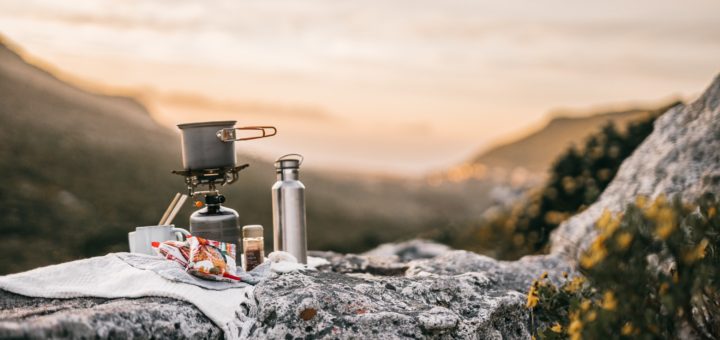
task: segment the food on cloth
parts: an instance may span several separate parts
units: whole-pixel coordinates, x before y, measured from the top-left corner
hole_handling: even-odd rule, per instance
[[[236,261],[234,255],[236,252],[236,245],[231,243],[220,242],[192,236],[187,239],[190,248],[189,259],[187,270],[192,274],[204,278],[212,280],[222,280],[225,278],[235,278],[236,270]]]
[[[180,264],[184,267],[187,267],[189,257],[190,249],[187,241],[175,241],[169,240],[171,241],[157,242],[153,242],[152,245],[153,249],[161,256],[169,260],[176,262]]]
[[[180,264],[192,275],[205,279],[219,281],[236,281],[241,279],[236,276],[236,261],[234,257],[236,245],[234,244],[210,240],[194,236],[189,236],[186,241],[177,241],[153,242],[152,246],[159,255],[167,259]]]

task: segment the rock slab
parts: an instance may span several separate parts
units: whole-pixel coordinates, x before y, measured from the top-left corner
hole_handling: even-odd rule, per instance
[[[32,298],[6,292],[0,290],[0,338],[48,339],[53,338],[103,338],[139,339],[158,338],[193,339],[221,339],[224,333],[192,305],[181,301],[165,298],[152,297],[133,299],[111,299],[89,298],[59,299]]]

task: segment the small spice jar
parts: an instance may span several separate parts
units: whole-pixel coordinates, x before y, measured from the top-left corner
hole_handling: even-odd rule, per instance
[[[247,225],[242,228],[242,239],[243,249],[242,262],[243,270],[247,272],[264,262],[264,246],[263,227],[260,225]]]

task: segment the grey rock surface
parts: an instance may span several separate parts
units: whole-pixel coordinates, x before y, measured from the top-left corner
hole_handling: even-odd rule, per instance
[[[718,193],[720,189],[720,74],[699,98],[689,105],[680,105],[673,107],[656,120],[652,134],[624,161],[614,179],[601,195],[597,202],[584,211],[564,222],[552,235],[552,252],[574,259],[591,243],[595,236],[594,223],[605,210],[616,212],[623,210],[627,204],[633,202],[638,195],[642,195],[653,198],[663,194],[669,197],[679,195],[686,201],[693,201],[707,191]]]
[[[619,211],[638,194],[650,196],[679,194],[685,199],[693,199],[707,190],[717,191],[720,187],[720,76],[699,99],[690,105],[674,107],[657,120],[654,131],[622,166],[614,180],[595,204],[566,222],[553,235],[553,247],[550,255],[530,256],[511,262],[504,262],[470,252],[453,250],[425,241],[415,241],[379,247],[362,255],[314,252],[310,255],[327,259],[330,263],[316,271],[294,272],[278,275],[257,285],[252,298],[243,303],[243,312],[238,315],[243,328],[239,333],[248,338],[294,339],[299,338],[441,338],[530,339],[525,293],[532,280],[546,271],[555,279],[564,271],[571,272],[578,254],[594,235],[594,222],[604,210]],[[3,292],[0,319],[0,337],[51,337],[126,338],[156,336],[180,338],[221,336],[219,329],[192,306],[178,301],[156,298],[106,300],[89,298],[61,300],[27,298]]]
[[[522,339],[529,338],[525,291],[531,282],[549,268],[552,275],[559,276],[561,271],[570,270],[570,266],[553,256],[528,257],[518,262],[502,262],[470,252],[450,250],[434,258],[414,260],[402,264],[407,268],[403,276],[385,276],[359,271],[339,273],[327,267],[324,271],[286,274],[261,283],[255,289],[256,304],[242,317],[254,321],[249,337],[256,338],[281,338],[292,339],[309,335],[322,338],[457,338],[462,339],[473,338]],[[373,259],[363,256],[326,253],[334,267],[344,268],[353,267],[360,257],[368,263]],[[427,244],[435,249],[437,244]],[[314,256],[323,254],[315,251]]]
[[[408,241],[389,244],[384,244],[362,254],[366,256],[381,257],[391,258],[395,257],[401,262],[406,262],[411,260],[432,258],[451,250],[448,246],[430,241],[418,239]]]
[[[6,292],[0,290],[0,338],[48,339],[53,338],[106,338],[137,339],[160,338],[193,339],[222,339],[223,332],[191,304],[173,299],[152,297],[133,299],[113,299],[87,298],[61,299],[31,298]]]

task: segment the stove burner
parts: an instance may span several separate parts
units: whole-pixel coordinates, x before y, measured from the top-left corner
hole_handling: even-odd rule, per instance
[[[249,164],[244,164],[239,166],[224,168],[207,169],[197,170],[173,170],[171,173],[185,177],[186,184],[191,195],[195,193],[195,188],[200,185],[207,185],[210,190],[215,190],[215,186],[218,184],[222,186],[228,185],[234,182],[238,179],[238,173],[249,166]]]

